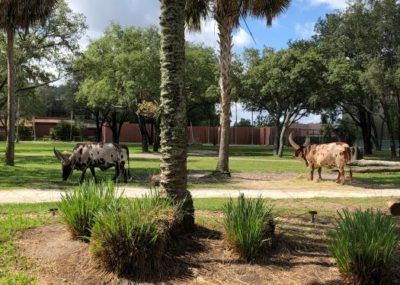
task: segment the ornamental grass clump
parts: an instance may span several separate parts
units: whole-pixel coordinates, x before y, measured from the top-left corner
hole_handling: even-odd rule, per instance
[[[243,194],[241,194],[236,201],[231,198],[224,206],[223,212],[224,210],[225,217],[223,222],[226,234],[227,241],[237,250],[241,257],[247,260],[250,260],[260,254],[262,249],[265,249],[273,236],[275,228],[272,213],[272,206],[261,198],[251,199],[245,199]]]
[[[340,271],[346,280],[353,284],[384,284],[382,280],[390,265],[395,260],[395,250],[399,240],[395,224],[392,218],[380,212],[375,212],[371,209],[364,211],[358,210],[351,212],[346,209],[338,213],[337,226],[330,234],[329,245],[329,251],[334,258]]]
[[[80,185],[77,189],[62,196],[61,201],[58,206],[62,216],[74,238],[87,239],[90,237],[92,228],[95,222],[97,213],[102,210],[115,204],[118,204],[121,199],[117,194],[117,190],[115,186],[112,182],[104,182],[96,183],[92,180],[89,180]]]
[[[107,269],[120,275],[126,275],[135,277],[139,279],[155,278],[160,271],[162,261],[172,229],[179,218],[177,207],[167,199],[161,197],[157,194],[153,194],[131,201],[126,200],[121,207],[112,207],[102,211],[98,215],[92,231],[91,244],[91,250],[94,254]]]

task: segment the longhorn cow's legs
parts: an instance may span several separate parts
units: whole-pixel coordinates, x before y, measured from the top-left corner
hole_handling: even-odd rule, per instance
[[[342,178],[341,184],[344,185],[345,179],[345,173],[344,166],[341,170],[341,174]]]
[[[90,170],[93,177],[94,177],[95,183],[97,183],[97,179],[95,175],[95,171],[94,167],[90,167]]]
[[[82,169],[82,174],[80,180],[80,184],[84,181],[85,175],[87,169],[86,167],[83,171]]]
[[[344,168],[339,168],[338,171],[338,176],[336,180],[336,183],[339,183],[343,185],[345,181],[345,173]]]
[[[313,165],[312,164],[310,171],[310,180],[313,181],[314,169],[315,169]]]
[[[320,166],[318,169],[318,181],[322,180],[321,172],[322,168]]]

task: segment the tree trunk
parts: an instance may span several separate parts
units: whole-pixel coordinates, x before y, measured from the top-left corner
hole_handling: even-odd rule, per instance
[[[349,165],[353,166],[368,167],[376,166],[387,167],[400,167],[400,162],[391,161],[381,160],[368,160],[362,159],[360,160],[356,160],[351,162]]]
[[[279,136],[281,132],[281,125],[279,121],[279,117],[275,119],[275,132],[274,136],[273,149],[274,155],[278,156],[279,155],[279,151],[280,143]]]
[[[111,115],[111,121],[109,122],[109,126],[112,132],[113,142],[118,144],[119,142],[119,137],[118,126],[117,115],[116,111],[113,111]]]
[[[368,123],[367,117],[367,113],[363,110],[359,110],[360,125],[362,132],[363,139],[364,145],[364,153],[367,154],[372,154],[371,134],[371,127]]]
[[[374,118],[371,115],[371,126],[373,133],[373,134],[372,138],[375,145],[375,149],[378,151],[380,151],[382,148],[381,141],[379,137],[379,135]]]
[[[283,156],[284,140],[284,135],[286,131],[287,127],[286,122],[282,127],[279,138],[279,145],[278,156],[281,157]]]
[[[141,140],[142,152],[148,152],[149,150],[148,145],[149,145],[148,141],[148,137],[145,120],[144,120],[143,116],[141,116],[138,112],[138,120],[139,130],[141,134]]]
[[[9,166],[14,166],[15,142],[15,122],[16,118],[15,109],[15,100],[14,79],[15,75],[14,58],[14,36],[15,30],[8,28],[7,31],[7,57],[8,79],[7,83],[8,85],[7,89],[8,94],[7,113],[7,138],[6,145],[5,164]]]
[[[366,167],[368,168],[354,169],[351,171],[354,173],[383,173],[396,172],[400,172],[400,167]]]
[[[398,139],[397,137],[398,141],[398,152],[400,157],[400,95],[398,94],[396,95],[397,103],[397,133]]]
[[[161,0],[161,14],[160,18],[161,38],[161,93],[160,100],[161,122],[160,126],[161,132],[160,190],[166,192],[168,196],[178,202],[182,203],[183,216],[182,225],[186,231],[192,231],[194,228],[194,209],[191,195],[187,188],[187,127],[186,98],[184,92],[185,37],[184,35],[185,29],[185,18],[184,14],[185,4],[185,0]]]
[[[389,106],[387,106],[382,104],[385,117],[385,119],[389,135],[390,141],[391,157],[392,159],[397,158],[397,154],[395,140],[395,133],[393,125],[393,120],[391,115],[390,114],[389,110]]]
[[[100,121],[100,112],[98,111],[96,112],[95,113],[96,130],[96,140],[97,142],[101,142],[102,138],[102,130],[103,122]]]
[[[158,118],[155,119],[154,137],[153,146],[153,150],[154,152],[158,152],[159,151],[160,143],[160,119]]]
[[[230,175],[229,164],[229,140],[230,118],[231,73],[232,47],[232,33],[233,27],[225,19],[215,18],[218,24],[219,34],[219,45],[220,53],[219,58],[220,74],[219,83],[221,95],[220,101],[221,105],[220,123],[221,131],[221,135],[218,160],[216,171],[226,175]]]

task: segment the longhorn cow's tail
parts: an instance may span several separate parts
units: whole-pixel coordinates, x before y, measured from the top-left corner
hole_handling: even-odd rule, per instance
[[[130,167],[130,163],[129,152],[129,148],[125,145],[121,145],[121,148],[126,150],[127,154],[128,165],[127,170],[128,175],[128,179],[129,181],[132,177],[131,178]]]

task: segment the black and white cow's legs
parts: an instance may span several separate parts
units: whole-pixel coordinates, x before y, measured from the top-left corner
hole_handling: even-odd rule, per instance
[[[117,178],[119,177],[120,173],[120,167],[119,163],[116,163],[115,168],[115,174],[112,180],[115,182],[117,182]]]
[[[91,173],[94,178],[96,184],[98,182],[96,176],[95,175],[95,171],[94,167],[90,167],[90,169]]]
[[[80,180],[80,184],[84,181],[85,175],[87,168],[86,168],[82,170],[82,174]]]
[[[125,163],[124,161],[120,163],[121,167],[121,168],[124,179],[124,183],[127,183],[128,179],[128,172],[126,168],[125,167]]]

